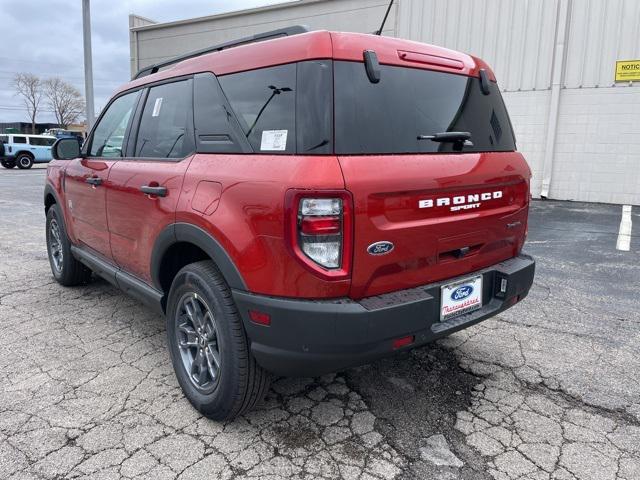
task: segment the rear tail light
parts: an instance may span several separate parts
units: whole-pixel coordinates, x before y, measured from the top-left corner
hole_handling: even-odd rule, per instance
[[[326,191],[313,191],[290,190],[287,194],[288,223],[287,230],[287,241],[294,254],[306,268],[312,270],[315,274],[328,279],[341,279],[346,277],[350,274],[352,234],[352,199],[349,193],[345,191],[330,192]]]

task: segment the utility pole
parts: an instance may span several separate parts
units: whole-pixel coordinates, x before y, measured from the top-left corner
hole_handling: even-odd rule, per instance
[[[93,83],[92,60],[91,34],[90,11],[90,0],[82,0],[83,26],[84,61],[85,88],[86,106],[86,116],[87,130],[89,130],[93,124],[95,116],[94,115],[94,98]]]

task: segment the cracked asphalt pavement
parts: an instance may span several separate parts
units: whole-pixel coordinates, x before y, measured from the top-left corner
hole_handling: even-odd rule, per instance
[[[537,258],[537,278],[528,299],[507,312],[435,344],[372,364],[316,379],[277,379],[261,407],[229,424],[220,424],[202,417],[186,402],[174,377],[166,345],[163,319],[101,280],[79,288],[62,288],[53,281],[46,256],[42,200],[44,169],[24,171],[0,169],[0,479],[139,478],[382,479],[640,479],[640,237],[633,235],[630,252],[615,251],[620,206],[545,201],[533,203],[526,251]],[[640,226],[640,208],[633,207],[633,222]]]

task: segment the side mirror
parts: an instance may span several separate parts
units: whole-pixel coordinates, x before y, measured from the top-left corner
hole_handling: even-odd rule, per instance
[[[75,138],[61,138],[56,141],[52,147],[52,158],[58,160],[69,160],[80,157],[80,146],[78,142]]]

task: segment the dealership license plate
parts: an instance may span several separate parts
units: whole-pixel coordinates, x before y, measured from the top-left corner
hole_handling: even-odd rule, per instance
[[[450,284],[441,287],[441,301],[440,320],[445,321],[449,319],[482,308],[482,276],[477,276]]]

